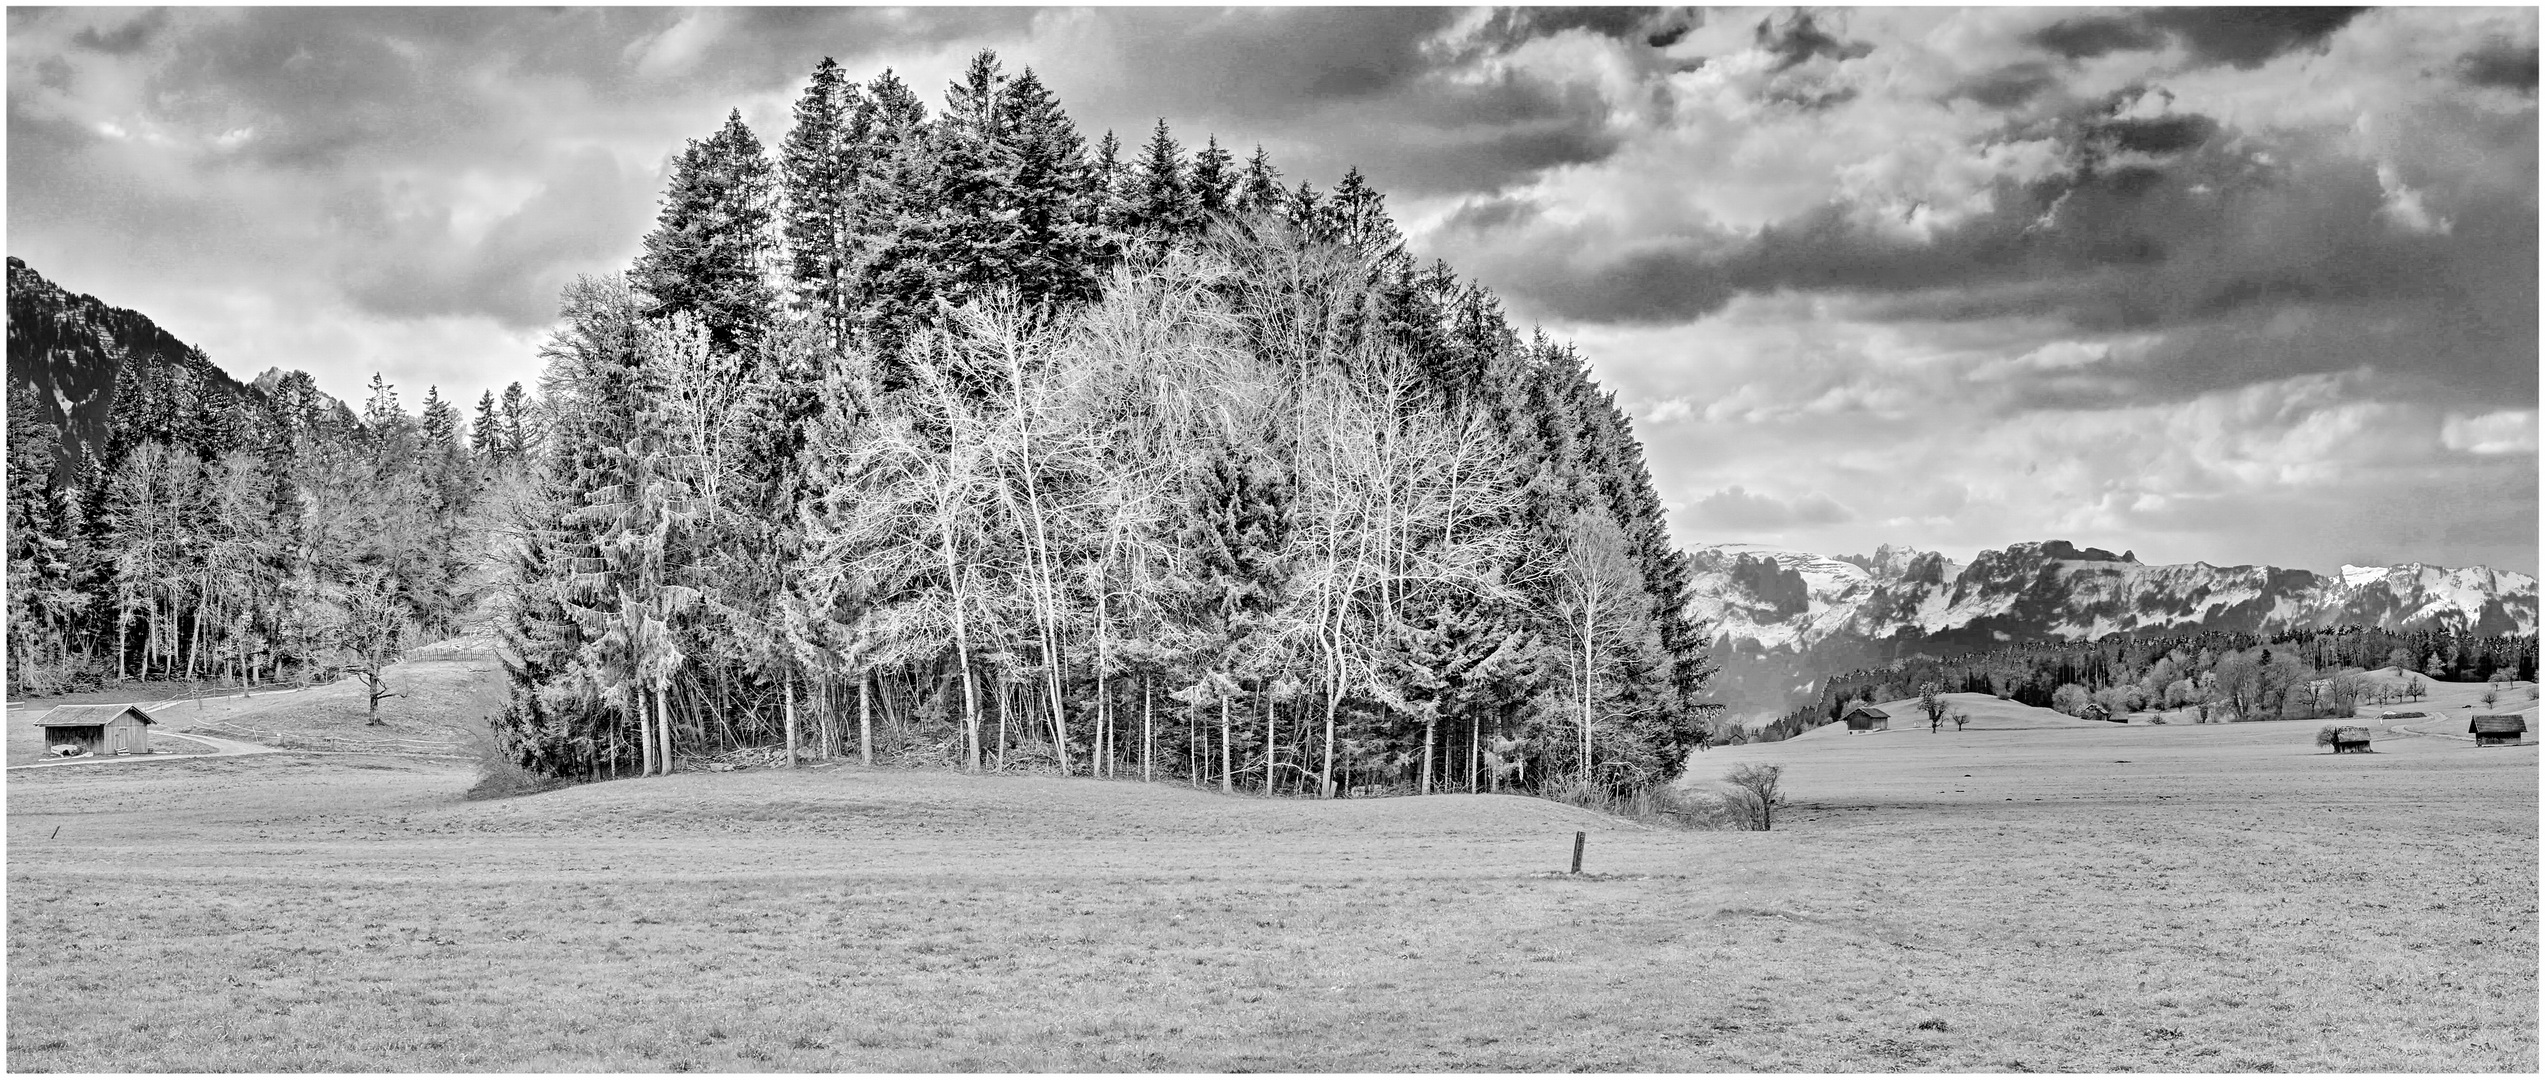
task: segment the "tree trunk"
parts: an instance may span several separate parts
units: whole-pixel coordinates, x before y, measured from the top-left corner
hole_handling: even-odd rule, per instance
[[[791,670],[782,678],[782,699],[784,714],[785,763],[787,768],[792,769],[798,765],[799,730],[795,700],[793,692],[793,678]]]
[[[1154,747],[1153,686],[1149,677],[1144,675],[1142,680],[1143,702],[1142,718],[1143,722],[1142,774],[1144,782],[1154,782]]]
[[[1419,793],[1426,795],[1433,793],[1434,763],[1437,755],[1436,744],[1437,716],[1429,716],[1425,720],[1422,756],[1422,762],[1419,781]]]
[[[1232,731],[1228,698],[1224,693],[1220,699],[1220,766],[1221,772],[1220,783],[1223,794],[1233,794],[1234,786]]]
[[[1591,782],[1593,752],[1592,669],[1593,656],[1590,607],[1585,604],[1583,645],[1581,734],[1582,738],[1581,760],[1585,784]]]
[[[982,731],[973,674],[967,656],[959,655],[962,669],[960,673],[965,704],[965,723],[967,771],[977,774],[981,772],[983,760],[981,735]]]
[[[861,765],[869,766],[873,765],[872,750],[872,697],[874,686],[873,672],[865,672],[860,675],[858,688],[859,702],[859,749]]]
[[[645,699],[646,691],[640,689],[637,694],[637,704],[642,752],[642,775],[650,777],[656,773],[656,741],[654,734],[652,715],[648,710]]]
[[[672,729],[668,717],[666,688],[658,687],[655,692],[656,729],[661,745],[658,757],[662,774],[669,777],[674,771],[674,742]]]
[[[1265,797],[1272,797],[1272,762],[1276,761],[1272,754],[1272,690],[1268,689],[1261,692],[1265,697]]]
[[[1014,689],[1003,679],[995,682],[994,699],[998,712],[998,728],[996,770],[1003,772],[1006,752],[1011,746],[1011,736],[1010,727]]]
[[[1481,769],[1481,713],[1471,714],[1471,737],[1469,783],[1469,793],[1477,793],[1479,784],[1479,773]]]

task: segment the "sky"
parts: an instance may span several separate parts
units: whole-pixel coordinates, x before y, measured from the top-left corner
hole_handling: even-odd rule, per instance
[[[2315,568],[2408,561],[2538,571],[2538,13],[2536,9],[1372,9],[12,9],[8,10],[7,249],[61,286],[143,312],[238,376],[298,367],[349,401],[379,371],[412,406],[430,385],[465,404],[516,379],[530,384],[564,282],[629,266],[654,215],[670,157],[733,110],[775,144],[814,64],[829,55],[860,79],[892,67],[931,101],[977,49],[1042,76],[1090,138],[1110,128],[1135,144],[1161,116],[1184,142],[1265,148],[1289,180],[1329,185],[1357,164],[1386,195],[1414,250],[1494,289],[1516,320],[1577,344],[1634,422],[1675,538],[1843,554],[1902,544],[1962,557],[2017,541],[2063,539],[2163,561]]]

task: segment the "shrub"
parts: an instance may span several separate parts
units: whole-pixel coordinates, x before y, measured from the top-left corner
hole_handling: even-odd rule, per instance
[[[2342,725],[2327,724],[2321,727],[2315,737],[2315,745],[2319,747],[2328,747],[2334,744],[2339,733],[2342,729]]]
[[[2161,726],[2170,723],[2162,713],[2156,713],[2150,715],[2147,721],[2150,725],[2156,725]]]
[[[1642,823],[1694,829],[1715,829],[1747,827],[1739,823],[1746,820],[1717,798],[1663,784],[1649,784],[1618,791],[1573,777],[1549,785],[1539,791],[1540,797]]]
[[[525,769],[503,746],[490,727],[473,730],[471,741],[477,753],[477,782],[462,796],[469,800],[504,798],[535,793],[565,786],[566,781],[543,778]]]

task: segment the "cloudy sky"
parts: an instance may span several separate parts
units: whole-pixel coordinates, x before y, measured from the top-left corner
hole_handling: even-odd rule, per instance
[[[1517,316],[1579,343],[1635,421],[1682,541],[1764,543],[1835,554],[1903,543],[1961,556],[2016,540],[2063,538],[2164,561],[2538,565],[2538,17],[2535,8],[2280,13],[2231,9],[938,9],[896,10],[12,9],[8,13],[7,250],[66,287],[143,311],[238,375],[300,367],[349,399],[377,369],[414,402],[428,383],[459,399],[535,374],[534,352],[566,279],[627,265],[652,218],[668,155],[735,109],[774,143],[809,70],[827,54],[861,77],[893,66],[932,99],[974,49],[1038,70],[1084,128],[1137,138],[1160,115],[1186,140],[1265,146],[1290,177],[1329,184],[1356,162],[1386,192],[1415,247],[1494,287]]]

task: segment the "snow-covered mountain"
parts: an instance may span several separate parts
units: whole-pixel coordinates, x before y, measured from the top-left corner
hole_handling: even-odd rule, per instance
[[[2533,634],[2538,626],[2537,579],[2480,567],[2456,569],[2412,563],[2383,567],[2345,566],[2335,575],[2266,566],[2146,565],[2133,556],[2049,540],[1982,552],[1966,565],[1912,548],[1884,546],[1870,556],[1829,557],[1746,545],[1712,545],[1690,550],[1695,573],[1691,610],[1714,624],[1724,700],[1738,712],[1771,712],[1809,689],[1816,675],[1883,660],[1906,651],[1958,652],[2016,641],[2088,640],[2128,631],[2213,629],[2248,632],[2351,625],[2399,629],[2432,625],[2475,634]]]

